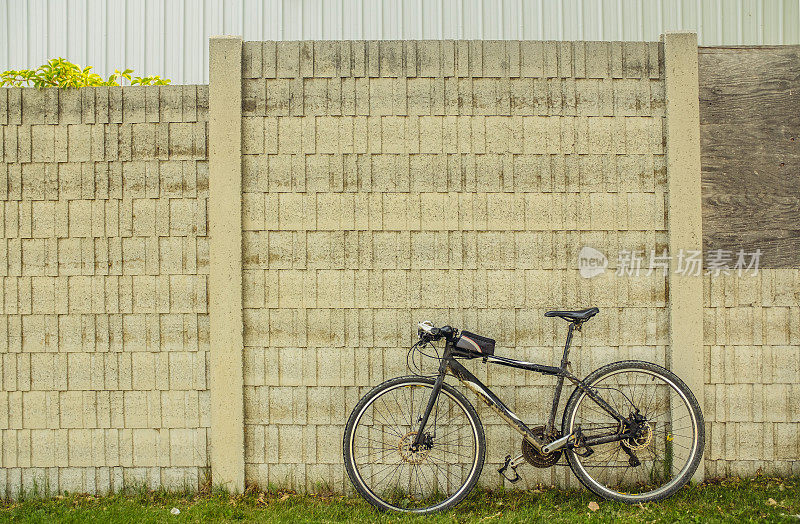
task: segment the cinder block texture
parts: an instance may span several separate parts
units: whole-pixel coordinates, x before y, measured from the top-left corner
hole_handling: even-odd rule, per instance
[[[797,473],[797,459],[800,455],[800,441],[798,437],[800,410],[796,401],[800,379],[800,310],[797,299],[797,290],[800,286],[800,269],[762,269],[757,276],[724,275],[714,278],[707,276],[704,283],[704,342],[706,414],[708,446],[707,473],[714,476],[737,475],[752,475],[761,470],[764,474],[793,475]]]
[[[666,211],[667,180],[663,47],[657,43],[538,42],[244,42],[242,60],[241,165],[244,457],[247,482],[349,490],[340,457],[342,426],[361,394],[385,379],[406,373],[406,349],[414,340],[414,323],[425,318],[496,337],[499,354],[556,363],[566,325],[541,316],[549,308],[597,305],[603,310],[575,340],[574,372],[583,375],[610,361],[635,357],[665,364],[669,333],[668,287],[661,271],[616,277],[619,249],[661,252],[668,244]],[[34,489],[102,492],[130,485],[196,486],[207,479],[210,441],[208,274],[208,87],[199,86],[64,90],[0,89],[0,272],[5,300],[0,301],[0,429],[2,433],[0,493]],[[799,269],[762,270],[758,277],[706,276],[703,282],[705,415],[707,420],[706,474],[799,473],[797,386],[800,378]],[[474,369],[528,422],[542,421],[553,382],[542,377],[475,365]],[[489,410],[478,404],[490,442],[485,484],[496,484],[495,465],[521,441]],[[588,281],[577,274],[577,253],[585,245],[608,255],[609,271]],[[566,470],[522,470],[526,483],[575,484]]]
[[[599,306],[603,310],[576,339],[573,361],[579,375],[620,358],[643,358],[664,364],[668,339],[665,279],[661,272],[635,277],[615,277],[619,249],[660,250],[666,245],[665,213],[664,84],[659,43],[635,43],[382,41],[245,43],[242,113],[245,437],[247,480],[262,485],[275,482],[312,490],[319,482],[348,490],[341,459],[341,435],[350,409],[369,388],[390,377],[406,374],[406,350],[414,341],[416,321],[428,319],[498,338],[498,354],[555,364],[566,333],[565,323],[542,317],[547,308]],[[475,370],[528,422],[543,419],[552,380],[476,365]],[[522,444],[493,412],[480,406],[490,445],[485,483],[497,483],[496,464]],[[605,275],[588,281],[578,275],[577,254],[584,244],[607,253],[611,268]],[[525,473],[529,482],[560,483],[569,476],[560,469]]]
[[[206,205],[208,188],[207,147],[207,86],[162,86],[68,90],[0,89],[2,116],[0,130],[0,210],[4,232],[0,252],[5,299],[0,305],[0,361],[2,365],[2,462],[0,492],[38,489],[103,492],[140,482],[152,486],[198,486],[205,476],[209,431],[207,276],[208,258]]]

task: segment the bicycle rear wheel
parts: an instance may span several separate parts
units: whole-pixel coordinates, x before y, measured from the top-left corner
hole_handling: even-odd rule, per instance
[[[380,509],[416,513],[428,513],[447,509],[461,501],[472,490],[480,475],[485,457],[485,441],[483,428],[474,408],[463,395],[451,386],[444,383],[423,433],[422,445],[416,451],[412,450],[421,418],[429,401],[434,383],[433,379],[418,377],[398,377],[379,385],[362,398],[351,413],[345,429],[343,448],[345,468],[356,490],[369,502]]]
[[[590,490],[605,498],[628,503],[635,503],[660,500],[672,495],[690,480],[698,466],[704,449],[704,421],[699,405],[689,388],[673,373],[656,364],[640,361],[623,361],[610,364],[593,372],[585,381],[604,400],[630,422],[619,422],[597,404],[582,390],[576,389],[571,396],[564,411],[562,430],[565,435],[579,430],[585,439],[600,438],[625,433],[635,433],[636,437],[591,446],[593,452],[587,456],[581,456],[573,450],[567,450],[567,457],[571,468],[580,481]]]

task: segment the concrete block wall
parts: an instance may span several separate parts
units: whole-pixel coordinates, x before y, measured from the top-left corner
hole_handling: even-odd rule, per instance
[[[678,368],[704,403],[707,422],[707,475],[797,474],[799,412],[793,403],[800,374],[799,270],[763,268],[759,277],[732,276],[680,282],[658,272],[616,276],[619,250],[672,251],[700,246],[699,165],[693,35],[667,35],[663,43],[382,41],[378,42],[246,42],[228,37],[210,45],[213,85],[50,90],[0,89],[0,381],[0,494],[36,489],[103,492],[133,485],[196,487],[209,479],[236,491],[248,484],[349,490],[340,455],[343,424],[361,394],[386,379],[406,373],[406,350],[414,341],[416,322],[426,319],[495,337],[499,354],[556,363],[566,332],[565,323],[541,316],[549,308],[597,306],[602,310],[575,339],[574,371],[581,376],[610,361],[634,357]],[[543,421],[552,389],[550,379],[478,364],[471,367],[527,422]],[[492,411],[478,405],[490,444],[484,484],[497,484],[496,465],[521,442]],[[577,254],[586,245],[609,256],[607,273],[589,280],[578,276]],[[576,486],[571,474],[559,466],[551,470],[520,469],[526,482]],[[704,346],[686,321],[703,316]]]
[[[208,183],[206,126],[209,94],[206,86],[166,86],[160,87],[90,88],[75,90],[0,89],[0,278],[4,297],[0,304],[0,363],[2,386],[0,393],[0,493],[37,490],[102,492],[136,484],[197,487],[205,475],[209,437],[209,395],[206,378],[208,343],[207,289],[208,257],[206,206]]]
[[[800,311],[797,291],[800,286],[800,269],[762,269],[757,277],[732,275],[713,279],[706,277],[704,286],[705,414],[707,425],[707,471],[710,476],[753,475],[759,470],[768,475],[797,475],[800,471],[800,431],[800,408],[796,400],[800,391]]]
[[[598,305],[602,310],[577,339],[573,359],[579,375],[619,358],[643,358],[664,364],[668,333],[665,277],[659,273],[638,278],[614,276],[618,249],[662,250],[666,245],[663,44],[651,43],[379,41],[373,42],[244,42],[242,122],[245,461],[247,482],[285,484],[312,490],[321,482],[347,490],[341,455],[341,436],[349,411],[365,391],[386,379],[406,373],[406,350],[414,341],[416,321],[428,319],[497,338],[499,354],[555,363],[567,329],[562,321],[542,318],[545,309]],[[552,381],[508,370],[474,366],[478,377],[486,381],[528,422],[538,421],[547,409]],[[497,484],[496,464],[522,442],[492,411],[479,406],[490,446],[484,482]],[[577,274],[577,252],[586,244],[609,254],[611,269],[605,276],[586,281]],[[528,482],[564,483],[572,477],[563,469],[540,471],[522,471]]]

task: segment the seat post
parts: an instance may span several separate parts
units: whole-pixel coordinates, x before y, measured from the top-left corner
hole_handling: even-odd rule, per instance
[[[570,322],[561,363],[561,368],[565,370],[568,363],[568,357],[569,351],[571,344],[574,329],[579,324],[576,322]]]

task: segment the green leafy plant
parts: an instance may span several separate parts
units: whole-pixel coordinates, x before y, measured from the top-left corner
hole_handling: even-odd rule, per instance
[[[133,76],[133,70],[129,69],[122,71],[116,70],[106,79],[95,73],[91,72],[92,66],[83,68],[62,58],[56,58],[49,61],[36,69],[10,70],[0,73],[0,86],[19,87],[35,87],[40,89],[49,87],[66,88],[74,88],[90,86],[117,86],[124,85],[126,80],[128,85],[168,85],[172,81],[158,76]]]

